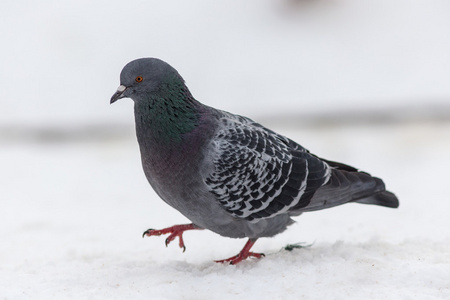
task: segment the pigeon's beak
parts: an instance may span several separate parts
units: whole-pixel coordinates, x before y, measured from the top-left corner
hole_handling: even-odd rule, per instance
[[[123,86],[125,85],[120,85],[117,90],[111,98],[110,103],[111,104],[124,97],[123,93],[124,93],[127,87]]]

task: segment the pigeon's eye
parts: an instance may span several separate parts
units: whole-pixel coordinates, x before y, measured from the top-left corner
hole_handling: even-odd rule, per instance
[[[136,82],[142,82],[143,81],[143,77],[141,76],[137,76],[135,79]]]

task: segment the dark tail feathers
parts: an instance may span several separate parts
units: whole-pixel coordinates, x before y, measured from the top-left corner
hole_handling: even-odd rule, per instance
[[[371,204],[383,206],[393,208],[398,208],[399,206],[399,202],[396,196],[392,193],[388,191],[384,191],[376,194],[372,196],[355,201],[355,202],[365,204]]]
[[[301,209],[302,212],[320,210],[344,204],[344,203],[353,202],[365,204],[373,204],[393,208],[399,207],[399,201],[393,193],[385,190],[385,186],[382,180],[363,172],[359,172],[354,169],[345,169],[337,165],[332,171],[331,177],[327,183],[316,191],[309,204]]]

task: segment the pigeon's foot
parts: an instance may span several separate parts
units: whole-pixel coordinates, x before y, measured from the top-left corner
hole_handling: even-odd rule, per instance
[[[234,265],[250,257],[261,258],[265,256],[263,253],[259,253],[249,252],[244,255],[243,256],[242,252],[239,254],[227,259],[221,260],[217,260],[214,262],[219,263],[228,263],[232,265]]]
[[[179,247],[185,252],[186,248],[184,244],[183,238],[182,235],[185,231],[190,230],[198,230],[203,229],[193,224],[186,224],[182,225],[177,225],[163,229],[159,230],[151,229],[146,230],[143,234],[143,238],[145,236],[159,236],[165,234],[170,234],[165,241],[165,242],[166,248],[170,242],[172,242],[177,236],[179,239]]]
[[[266,256],[262,253],[258,253],[250,252],[251,247],[253,246],[256,241],[256,239],[249,239],[247,243],[246,243],[244,247],[239,254],[230,258],[222,260],[218,260],[214,262],[221,263],[230,263],[228,264],[234,265],[250,257],[260,258]]]

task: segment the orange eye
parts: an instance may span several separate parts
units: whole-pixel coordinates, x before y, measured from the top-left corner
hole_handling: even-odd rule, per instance
[[[143,81],[143,77],[141,76],[137,76],[135,79],[136,82],[142,82]]]

